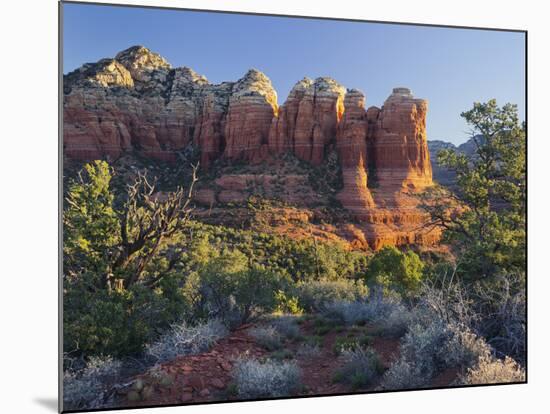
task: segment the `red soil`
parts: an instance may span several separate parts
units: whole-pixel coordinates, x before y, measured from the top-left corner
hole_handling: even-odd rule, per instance
[[[197,403],[211,401],[224,401],[238,399],[231,391],[232,378],[231,371],[236,359],[241,356],[260,358],[269,356],[269,352],[255,342],[247,332],[252,325],[248,324],[241,327],[214,345],[210,351],[201,354],[179,357],[174,360],[161,365],[162,369],[170,378],[169,384],[160,384],[153,381],[148,373],[136,376],[153,388],[150,396],[131,402],[125,394],[121,405],[132,406],[142,406]],[[351,389],[350,385],[333,382],[334,375],[342,365],[342,358],[335,355],[333,347],[337,338],[348,335],[350,330],[337,331],[333,329],[321,337],[320,354],[313,356],[296,355],[296,353],[302,341],[290,341],[285,344],[284,349],[291,351],[297,364],[301,368],[303,389],[298,395],[324,395],[371,391],[375,389],[378,384],[362,389]],[[383,366],[387,369],[398,356],[399,346],[399,339],[374,336],[372,346],[379,355]],[[433,379],[432,386],[439,387],[449,386],[456,378],[459,372],[455,369],[445,371]],[[301,324],[301,334],[305,336],[315,335],[315,329],[311,320]],[[363,333],[375,332],[377,328],[367,326]]]

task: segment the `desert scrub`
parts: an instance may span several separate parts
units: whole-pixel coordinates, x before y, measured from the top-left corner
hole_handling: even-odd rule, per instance
[[[325,318],[347,325],[363,325],[368,322],[376,325],[378,334],[384,336],[389,336],[398,337],[404,334],[411,319],[411,312],[403,305],[399,299],[391,297],[371,296],[365,301],[356,301],[352,302],[344,301],[335,302],[328,305],[323,309],[323,314]]]
[[[298,318],[292,315],[283,315],[274,318],[270,323],[273,328],[282,336],[288,339],[297,339],[300,335],[300,329],[297,322]]]
[[[91,357],[82,369],[75,371],[69,369],[64,371],[63,384],[63,410],[69,410],[103,408],[110,398],[109,385],[117,380],[122,365],[121,362],[110,357]]]
[[[450,332],[450,336],[447,340],[441,355],[443,362],[448,366],[463,366],[470,367],[477,363],[480,359],[486,359],[491,357],[492,353],[492,347],[481,337],[472,332],[469,328],[456,324],[449,324],[448,329]]]
[[[401,389],[418,388],[429,385],[434,375],[448,368],[468,368],[481,358],[488,358],[491,354],[491,348],[484,340],[473,333],[466,327],[451,323],[436,318],[428,322],[417,322],[410,327],[408,333],[403,337],[400,347],[400,356],[387,371],[381,384],[381,389]]]
[[[275,310],[277,312],[283,314],[297,315],[298,316],[303,314],[304,310],[300,306],[298,297],[288,296],[284,291],[280,290],[275,293],[275,299],[277,303]]]
[[[503,360],[498,359],[487,356],[479,359],[477,365],[468,369],[466,375],[460,378],[460,382],[467,385],[476,384],[494,384],[503,383],[524,382],[526,378],[525,370],[515,361],[511,358],[507,357]]]
[[[270,360],[263,362],[263,363],[255,359],[239,359],[236,363],[232,373],[236,386],[238,395],[243,398],[278,397],[291,395],[299,388],[300,382],[300,371],[296,363],[292,361],[284,362],[278,362]]]
[[[312,335],[310,336],[306,336],[304,337],[304,341],[303,343],[314,346],[321,347],[323,343],[323,338],[320,336],[316,335]]]
[[[278,331],[272,326],[266,326],[262,327],[256,327],[252,328],[248,331],[249,335],[255,339],[257,343],[265,348],[270,351],[273,351],[281,348],[283,344],[282,343],[282,338]]]
[[[383,366],[377,353],[371,348],[365,348],[357,347],[342,350],[342,355],[343,365],[335,374],[334,381],[346,383],[351,385],[353,389],[364,388],[370,386],[383,372]]]
[[[321,316],[317,316],[313,321],[314,333],[319,336],[323,336],[330,332],[336,325],[335,321],[330,320],[325,318]]]
[[[361,348],[366,348],[371,345],[373,341],[371,337],[367,335],[363,335],[358,338],[352,335],[347,337],[337,337],[334,343],[333,347],[333,351],[335,355],[339,355],[348,350],[353,350]]]
[[[309,311],[321,311],[326,306],[334,302],[341,301],[353,301],[361,299],[367,296],[368,290],[366,286],[360,281],[354,281],[346,279],[338,280],[318,280],[299,283],[296,289],[298,298],[301,306]]]
[[[270,356],[271,359],[279,361],[285,360],[289,360],[294,358],[294,356],[293,352],[287,349],[279,349],[279,350],[272,352]]]
[[[199,353],[207,350],[220,339],[227,335],[228,331],[224,324],[220,321],[216,319],[194,326],[189,326],[184,323],[172,325],[171,330],[165,334],[157,341],[146,346],[146,353],[160,362],[168,361],[174,359],[179,356]]]
[[[321,350],[318,344],[305,342],[301,344],[300,345],[296,351],[296,355],[300,357],[310,358],[319,356],[321,354]]]
[[[389,369],[385,372],[379,389],[386,390],[392,390],[415,389],[420,388],[426,385],[427,381],[422,372],[420,372],[420,364],[416,364],[403,358],[400,358],[391,365]]]

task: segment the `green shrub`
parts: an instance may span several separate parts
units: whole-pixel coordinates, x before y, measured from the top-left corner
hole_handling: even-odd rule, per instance
[[[305,342],[298,347],[296,354],[301,357],[311,358],[319,356],[321,352],[319,345]]]
[[[249,335],[255,339],[257,343],[265,348],[270,351],[279,350],[283,345],[281,336],[277,330],[272,326],[267,326],[265,327],[254,327],[248,331]]]
[[[281,316],[276,316],[270,323],[277,332],[282,336],[288,339],[294,340],[300,336],[300,329],[297,323],[297,318],[292,315],[283,315]]]
[[[100,291],[89,291],[84,286],[71,284],[66,290],[64,300],[64,348],[68,351],[77,351],[87,356],[96,355],[112,355],[118,357],[140,353],[143,349],[144,345],[170,326],[180,315],[167,312],[172,309],[169,305],[169,300],[163,296],[163,292],[143,288],[137,285],[130,290]]]
[[[304,339],[304,343],[309,345],[314,346],[321,347],[323,342],[323,338],[317,335],[312,335],[314,336],[305,336]]]
[[[338,280],[319,280],[299,283],[296,290],[299,301],[302,307],[309,311],[320,311],[330,304],[339,301],[353,301],[361,299],[367,296],[368,290],[362,282],[344,279]]]
[[[248,268],[248,259],[240,252],[235,250],[224,252],[218,257],[208,262],[198,273],[198,283],[201,296],[199,303],[199,313],[207,316],[220,318],[230,325],[244,323],[261,314],[273,311],[277,305],[276,294],[284,284],[280,276],[266,269],[255,266]]]
[[[367,265],[367,257],[364,253],[349,251],[343,245],[334,243],[329,244],[309,239],[295,240],[285,236],[263,233],[251,230],[245,230],[235,229],[219,225],[213,226],[192,220],[188,228],[189,237],[196,234],[208,235],[209,242],[214,250],[222,251],[228,247],[241,251],[250,260],[250,266],[258,265],[281,275],[290,277],[294,281],[302,281],[322,278],[337,279],[363,276]]]
[[[277,274],[269,270],[255,266],[247,271],[239,273],[236,281],[236,285],[234,293],[236,307],[241,315],[241,322],[244,323],[252,318],[264,313],[270,312],[275,309],[277,304],[275,294],[283,284],[282,278]]]
[[[271,353],[270,358],[274,360],[280,361],[293,359],[294,358],[294,354],[290,350],[286,349],[281,349]]]
[[[367,335],[363,335],[359,337],[356,337],[352,334],[346,337],[336,337],[333,347],[333,352],[337,355],[342,354],[346,350],[353,350],[361,348],[365,348],[365,349],[369,346],[371,346],[373,341],[371,337]]]
[[[299,301],[297,297],[289,296],[283,291],[279,290],[275,295],[276,305],[275,312],[283,314],[302,315],[304,311],[299,305]]]
[[[118,242],[120,228],[116,212],[113,206],[114,202],[114,195],[110,189],[111,173],[108,162],[97,160],[85,165],[79,176],[81,180],[74,180],[69,184],[63,212],[63,249],[64,269],[66,273],[73,272],[87,271],[89,276],[95,276],[93,283],[101,284],[100,275],[107,273],[108,265],[108,257],[111,250]]]
[[[381,286],[384,290],[394,290],[403,294],[408,294],[415,291],[419,288],[422,278],[424,265],[420,258],[417,254],[410,250],[404,253],[393,247],[386,246],[374,254],[369,263],[367,270],[367,280],[369,284]]]
[[[343,366],[336,372],[334,379],[338,382],[342,382],[350,384],[353,389],[364,388],[373,384],[376,379],[383,373],[383,367],[377,353],[371,348],[363,348],[358,347],[342,350],[342,356],[344,362]]]

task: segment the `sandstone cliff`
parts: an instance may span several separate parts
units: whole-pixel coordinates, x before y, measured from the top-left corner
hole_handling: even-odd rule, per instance
[[[345,92],[345,88],[332,79],[324,77],[313,80],[305,78],[297,83],[291,91],[287,100],[281,109],[279,116],[274,119],[270,133],[270,148],[276,153],[291,151],[299,158],[315,165],[321,164],[324,159],[326,146],[333,141],[336,134],[337,125],[344,111],[343,103]]]
[[[407,88],[395,88],[382,107],[365,109],[365,96],[361,91],[344,87],[331,78],[303,79],[296,84],[282,106],[278,107],[276,93],[268,76],[252,68],[238,81],[212,84],[203,76],[186,67],[174,68],[161,56],[141,46],[134,46],[110,58],[87,64],[64,76],[64,115],[63,134],[64,154],[68,159],[86,160],[101,158],[114,160],[126,153],[136,152],[146,157],[177,163],[179,153],[191,146],[199,150],[202,169],[208,169],[218,160],[225,160],[226,164],[238,161],[252,166],[265,162],[273,164],[284,154],[290,154],[314,167],[327,166],[329,154],[337,151],[342,184],[335,195],[344,207],[357,221],[363,239],[374,249],[386,244],[431,243],[437,241],[438,234],[428,235],[419,230],[426,217],[418,208],[416,199],[412,194],[432,185],[432,171],[426,138],[427,101],[413,97]],[[320,197],[307,183],[307,177],[288,171],[283,177],[260,173],[219,177],[214,184],[216,188],[203,188],[197,194],[197,200],[211,206],[219,203],[242,202],[261,186],[261,194],[281,198],[300,207],[319,202]],[[280,187],[285,191],[280,194],[274,190]]]
[[[426,126],[427,100],[413,98],[410,90],[406,88],[394,88],[392,93],[384,103],[376,118],[371,120],[373,132],[371,136],[377,182],[382,186],[409,187],[416,189],[421,189],[432,184],[432,171],[427,143]]]
[[[367,183],[367,143],[368,123],[365,108],[365,96],[359,90],[348,90],[344,101],[345,111],[338,129],[336,142],[341,164],[343,183],[343,188],[338,197],[344,207],[355,214],[363,214],[366,210],[376,207]]]

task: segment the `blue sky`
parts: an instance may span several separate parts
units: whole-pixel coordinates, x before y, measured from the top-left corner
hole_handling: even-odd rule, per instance
[[[428,139],[441,139],[458,144],[467,140],[468,127],[458,115],[471,107],[474,101],[485,101],[494,97],[500,105],[509,102],[518,104],[520,118],[524,119],[525,72],[524,61],[524,33],[461,29],[260,16],[75,4],[65,4],[63,40],[64,74],[86,63],[113,56],[120,51],[134,45],[141,44],[162,55],[174,66],[187,66],[204,75],[213,83],[238,79],[251,67],[261,70],[270,78],[278,94],[279,104],[283,104],[292,86],[303,77],[330,76],[348,88],[358,88],[367,95],[367,106],[381,106],[393,87],[404,86],[411,88],[414,94],[429,101],[428,124]]]

